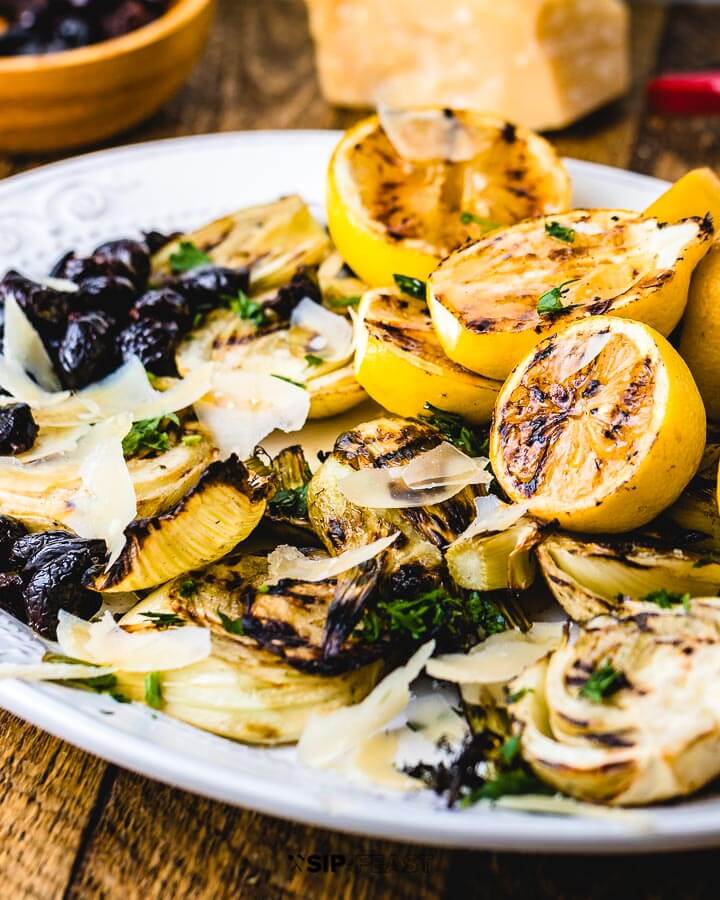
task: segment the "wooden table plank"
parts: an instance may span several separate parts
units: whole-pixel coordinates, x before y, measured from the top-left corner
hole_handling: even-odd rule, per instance
[[[389,842],[355,838],[288,823],[199,798],[109,766],[5,714],[0,714],[2,767],[0,771],[0,870],[5,877],[0,892],[12,898],[108,898],[337,897],[410,897],[547,898],[697,897],[715,895],[715,853],[608,859],[502,855],[434,850],[423,873],[423,848],[409,848]],[[206,56],[186,87],[152,121],[115,140],[113,144],[210,131],[252,128],[344,127],[361,113],[331,109],[319,95],[303,0],[220,0],[218,20]],[[668,121],[644,116],[643,86],[659,55],[661,67],[689,67],[718,62],[720,16],[715,8],[633,5],[635,86],[629,98],[552,137],[563,153],[673,177],[695,164],[720,164],[720,119]],[[332,875],[298,870],[288,858],[288,854],[336,853],[349,860],[345,870]],[[50,157],[0,158],[0,177],[49,161]],[[421,871],[392,871],[392,861],[403,861]],[[391,871],[377,871],[383,862]]]

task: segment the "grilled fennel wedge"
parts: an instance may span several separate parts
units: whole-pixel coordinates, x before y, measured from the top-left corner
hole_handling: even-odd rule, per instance
[[[164,246],[152,259],[153,276],[156,280],[171,273],[171,257],[178,252],[181,243],[187,242],[206,254],[214,265],[248,270],[252,291],[259,291],[278,285],[289,279],[299,266],[318,264],[330,253],[331,245],[325,230],[313,217],[308,207],[299,196],[290,195],[268,204],[245,208],[217,220]]]
[[[548,537],[538,546],[536,552],[541,571],[556,600],[573,620],[585,622],[599,615],[610,613],[622,614],[629,601],[646,601],[651,604],[677,602],[687,594],[691,597],[713,596],[720,591],[720,563],[689,550],[665,546],[629,535],[626,539],[584,540],[557,533]]]
[[[479,534],[453,542],[447,550],[445,556],[449,572],[455,583],[466,589],[485,591],[508,589],[516,591],[529,589],[535,579],[536,567],[533,549],[542,537],[539,523],[528,517],[524,517],[507,529],[487,534]]]
[[[226,460],[213,462],[204,471],[199,479],[172,508],[152,517],[135,519],[125,530],[126,544],[120,556],[107,572],[98,577],[93,584],[94,589],[107,592],[127,592],[154,587],[180,574],[215,561],[226,554],[253,531],[261,519],[274,486],[271,477],[250,469],[233,454]]]
[[[177,371],[185,375],[212,360],[222,368],[268,374],[297,383],[309,392],[311,402],[309,418],[322,418],[334,415],[351,408],[367,396],[354,377],[352,362],[352,346],[350,342],[343,358],[324,359],[315,346],[318,336],[313,330],[294,325],[291,321],[293,309],[302,299],[301,290],[291,303],[278,302],[279,291],[271,290],[255,296],[245,305],[235,306],[239,313],[232,309],[216,309],[209,313],[199,325],[189,333],[179,345],[176,355]]]
[[[309,521],[307,502],[307,491],[312,474],[301,445],[294,445],[284,449],[268,462],[268,467],[272,470],[277,489],[268,504],[263,522],[269,525],[279,534],[300,542],[315,544],[319,541]]]
[[[720,552],[720,515],[718,499],[718,468],[720,461],[720,444],[717,433],[713,433],[707,445],[697,474],[674,505],[666,510],[664,516],[681,529],[694,533],[694,544],[705,550]]]
[[[465,529],[474,516],[475,488],[465,487],[448,501],[425,507],[382,509],[360,507],[350,502],[339,487],[342,479],[351,473],[365,469],[382,469],[406,465],[420,454],[438,446],[443,441],[437,430],[425,423],[404,419],[383,417],[362,424],[338,436],[332,452],[313,476],[307,491],[308,513],[312,526],[329,553],[336,555],[396,532],[400,535],[393,545],[383,554],[361,565],[367,576],[368,592],[357,591],[336,599],[329,613],[325,645],[328,653],[334,653],[359,620],[366,599],[378,581],[384,582],[391,596],[413,595],[438,585],[443,571],[442,550]]]
[[[658,610],[624,618],[602,616],[591,621],[575,640],[524,671],[510,686],[510,709],[516,733],[520,734],[522,756],[541,779],[578,799],[614,805],[642,805],[692,793],[720,774],[720,707],[716,688],[720,675],[720,630],[716,609],[709,615],[695,602],[688,610]],[[717,598],[702,603],[718,605]]]
[[[310,584],[296,582],[276,587],[265,593],[259,590],[267,574],[266,557],[249,556],[171,581],[141,601],[119,623],[131,631],[191,622],[206,625],[212,632],[212,653],[207,659],[181,669],[158,673],[164,712],[196,726],[236,740],[258,744],[279,744],[297,741],[311,713],[320,713],[361,701],[375,685],[383,673],[383,663],[366,646],[350,645],[329,665],[321,659],[319,643],[334,585],[327,583]],[[118,689],[133,700],[145,699],[144,674],[117,672]]]

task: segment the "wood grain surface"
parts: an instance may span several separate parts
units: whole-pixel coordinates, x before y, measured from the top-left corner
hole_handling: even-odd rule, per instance
[[[48,736],[5,713],[0,713],[0,898],[200,898],[249,897],[272,898],[436,898],[609,898],[716,898],[718,856],[715,852],[623,858],[555,857],[436,850],[356,838],[305,827],[207,801],[115,768]],[[194,133],[237,129],[343,127],[359,114],[327,108],[318,91],[305,13],[301,0],[223,0],[205,59],[181,93],[153,120],[114,142],[123,143]],[[552,137],[564,153],[672,178],[698,164],[720,167],[720,117],[666,120],[646,114],[642,91],[649,74],[670,69],[720,66],[720,13],[717,7],[633,4],[634,88],[631,97]],[[341,853],[353,862],[336,875],[299,871],[289,859],[290,853]],[[0,177],[47,162],[49,158],[0,158]]]

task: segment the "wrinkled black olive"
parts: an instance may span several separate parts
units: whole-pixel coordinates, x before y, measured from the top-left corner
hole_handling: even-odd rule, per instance
[[[32,447],[36,439],[39,428],[33,417],[30,406],[25,403],[12,403],[0,407],[0,456],[12,455],[26,451]]]
[[[113,338],[114,322],[110,316],[98,311],[92,311],[82,314],[75,314],[71,316],[64,336],[57,351],[58,373],[64,388],[79,389],[98,380],[115,369],[119,361]]]
[[[236,270],[223,267],[205,266],[193,269],[181,275],[170,285],[186,297],[194,311],[211,308],[222,305],[224,297],[236,297],[240,291],[247,292],[249,285],[249,272],[243,269]]]
[[[136,290],[131,281],[123,277],[98,275],[81,279],[78,283],[80,299],[75,305],[82,305],[85,309],[102,310],[117,318],[125,318],[130,307],[133,303],[137,294]]]
[[[147,319],[142,319],[133,323],[120,333],[118,341],[121,354],[126,361],[133,356],[137,356],[147,370],[156,375],[171,375],[176,373],[174,355],[179,337],[179,328],[175,322],[160,322]]]
[[[102,21],[103,30],[108,37],[120,36],[145,26],[153,19],[153,15],[140,0],[125,0],[109,15],[104,17]]]
[[[55,26],[54,33],[55,39],[62,43],[67,49],[71,49],[88,45],[91,41],[93,37],[93,30],[88,22],[78,16],[68,15],[58,20]]]
[[[120,259],[94,255],[83,257],[76,255],[74,251],[69,251],[53,267],[50,273],[52,277],[63,278],[79,284],[85,280],[97,277],[112,278],[122,278],[133,284],[134,272]]]
[[[303,299],[308,298],[318,303],[322,303],[322,296],[315,272],[316,271],[304,266],[298,269],[289,282],[280,288],[275,297],[263,302],[266,309],[273,310],[281,319],[289,319],[293,310]]]
[[[26,622],[26,616],[25,605],[23,595],[23,579],[17,572],[0,572],[0,608],[22,622]]]
[[[15,544],[19,540],[27,535],[27,530],[23,524],[13,518],[5,516],[0,516],[0,570],[5,571],[13,567],[10,558]]]
[[[191,325],[191,315],[189,305],[185,297],[173,289],[166,287],[148,291],[137,300],[130,312],[131,319],[151,319],[167,322],[176,322],[181,330],[185,331]]]
[[[183,232],[165,233],[155,230],[152,230],[143,232],[144,241],[149,250],[150,254],[154,255],[171,241],[181,236]]]
[[[43,339],[61,335],[68,313],[69,293],[61,291],[57,291],[37,283],[11,269],[0,282],[0,301],[3,305],[10,297],[14,298]]]
[[[93,257],[102,259],[114,264],[121,263],[132,276],[132,282],[137,290],[142,290],[146,287],[150,274],[150,252],[146,244],[135,240],[127,239],[121,239],[102,244],[93,251]]]
[[[82,548],[87,555],[86,561],[88,569],[103,562],[105,551],[104,542],[97,540],[87,540],[81,539],[66,531],[29,532],[16,540],[9,557],[9,568],[22,568],[27,566],[30,570],[35,565],[41,565],[59,556],[70,546],[76,549]]]
[[[61,608],[85,619],[90,618],[101,606],[101,595],[78,584],[84,574],[77,554],[70,550],[32,573],[23,590],[23,597],[28,624],[42,636],[52,639],[56,637],[58,613]]]

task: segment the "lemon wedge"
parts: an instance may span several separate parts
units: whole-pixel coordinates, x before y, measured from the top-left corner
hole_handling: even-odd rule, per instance
[[[365,293],[359,308],[356,331],[355,377],[369,395],[390,412],[409,418],[418,416],[428,403],[443,410],[460,414],[470,422],[481,424],[489,421],[501,383],[476,374],[452,362],[444,353],[435,334],[425,302],[390,289],[380,289]]]
[[[662,221],[675,222],[690,216],[704,216],[709,213],[712,217],[716,228],[720,226],[720,178],[710,169],[706,167],[692,170],[682,177],[664,193],[645,211],[645,215]]]
[[[677,499],[695,472],[702,457],[706,436],[704,405],[687,366],[667,340],[645,324],[615,317],[600,316],[574,323],[545,340],[525,357],[507,380],[498,397],[490,440],[490,457],[495,476],[512,501],[525,503],[531,514],[545,521],[554,520],[570,530],[625,532],[647,523]]]
[[[328,223],[333,242],[352,270],[372,287],[390,286],[395,273],[425,279],[441,258],[454,249],[496,227],[513,223],[528,217],[568,209],[570,202],[570,178],[552,146],[540,136],[495,117],[476,113],[424,109],[383,116],[384,127],[377,115],[363,120],[345,133],[333,154],[328,173],[327,207]]]
[[[616,210],[577,210],[551,217],[538,218],[498,231],[448,256],[432,274],[428,282],[428,302],[437,334],[447,355],[457,363],[493,378],[504,378],[524,355],[543,338],[574,319],[606,313],[647,322],[666,336],[677,325],[685,308],[691,272],[710,246],[713,230],[708,220],[692,218],[674,225],[665,225],[632,212]]]
[[[720,420],[720,244],[715,242],[707,255],[698,266],[692,278],[688,302],[684,318],[680,344],[680,352],[690,368],[704,401],[708,417],[713,420]]]

